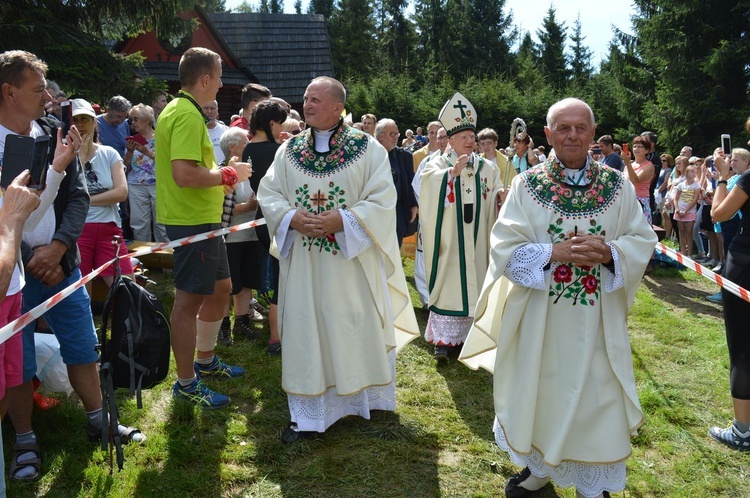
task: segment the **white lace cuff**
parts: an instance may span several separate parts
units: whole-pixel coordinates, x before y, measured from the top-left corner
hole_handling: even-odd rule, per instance
[[[505,272],[505,276],[517,285],[539,290],[544,290],[548,287],[545,282],[545,272],[544,268],[550,261],[552,253],[552,243],[548,244],[528,243],[516,249],[506,267]]]
[[[338,209],[343,221],[344,230],[335,234],[336,240],[341,249],[342,253],[347,260],[350,260],[363,252],[373,244],[372,240],[356,218],[349,210],[343,209]]]
[[[624,280],[620,260],[619,253],[612,243],[606,243],[610,248],[613,260],[615,272],[614,273],[610,272],[604,287],[605,292],[610,293],[624,286]]]
[[[280,257],[288,257],[290,251],[296,236],[297,232],[296,230],[290,228],[291,221],[297,210],[292,209],[286,214],[281,221],[275,235],[275,241],[279,250]]]

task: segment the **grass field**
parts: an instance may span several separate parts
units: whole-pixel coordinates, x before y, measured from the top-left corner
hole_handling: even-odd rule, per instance
[[[148,437],[146,445],[125,447],[125,469],[109,476],[109,456],[84,439],[85,415],[73,398],[53,410],[35,413],[35,427],[43,452],[43,478],[35,484],[9,483],[8,497],[93,497],[499,497],[509,475],[517,470],[492,441],[492,378],[486,371],[474,372],[455,362],[438,369],[427,344],[419,338],[404,349],[397,359],[397,414],[380,413],[370,421],[350,417],[336,423],[321,439],[283,446],[278,438],[288,419],[287,401],[280,387],[281,360],[265,355],[265,342],[236,342],[234,346],[219,350],[225,359],[248,368],[248,376],[241,380],[208,383],[234,399],[228,410],[205,411],[172,401],[170,392],[174,376],[144,395],[144,410],[139,410],[125,392],[118,394],[123,421],[141,427]],[[638,436],[634,438],[626,491],[613,496],[656,497],[750,497],[750,453],[738,454],[712,441],[707,435],[708,426],[729,424],[732,416],[728,384],[728,362],[720,307],[703,299],[716,288],[688,271],[658,270],[644,278],[629,320],[639,394],[647,418]],[[168,307],[172,304],[170,275],[157,275],[159,296]],[[539,494],[543,497],[575,497],[574,490],[553,488]],[[9,457],[12,429],[7,419],[3,428],[6,465]],[[416,311],[423,329],[427,313]],[[408,276],[412,274],[411,260],[404,260]]]

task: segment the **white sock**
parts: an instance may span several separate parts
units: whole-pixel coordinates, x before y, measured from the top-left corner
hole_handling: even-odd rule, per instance
[[[535,476],[532,472],[529,477],[520,483],[519,486],[524,488],[530,491],[536,491],[540,489],[550,482],[550,477],[548,476],[543,478]]]

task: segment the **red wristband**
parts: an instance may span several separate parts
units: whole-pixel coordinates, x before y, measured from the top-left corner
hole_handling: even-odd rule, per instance
[[[225,185],[233,187],[237,184],[238,180],[238,176],[236,171],[233,167],[229,166],[224,166],[226,167],[221,168],[222,180],[221,185]]]

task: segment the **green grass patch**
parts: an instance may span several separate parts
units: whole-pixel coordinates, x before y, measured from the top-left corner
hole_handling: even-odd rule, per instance
[[[144,446],[126,446],[124,471],[109,474],[109,455],[84,439],[86,417],[73,397],[51,411],[34,413],[35,428],[43,451],[43,478],[34,484],[8,483],[8,497],[95,497],[498,497],[509,475],[517,470],[493,442],[492,378],[486,371],[474,372],[455,362],[438,368],[424,339],[417,339],[404,349],[397,359],[397,413],[376,413],[370,421],[350,417],[336,423],[321,439],[284,446],[278,439],[289,418],[286,398],[280,386],[281,360],[265,355],[265,340],[254,342],[237,340],[232,347],[219,349],[225,359],[248,368],[247,378],[233,381],[209,381],[209,385],[232,396],[233,403],[225,410],[205,411],[171,400],[172,373],[166,382],[144,393],[144,410],[139,410],[125,392],[117,393],[123,421],[141,427],[149,438]],[[728,361],[720,307],[703,299],[717,287],[687,270],[656,270],[644,279],[629,319],[637,384],[646,422],[633,440],[633,456],[628,463],[628,486],[624,496],[647,497],[727,497],[750,496],[750,454],[737,454],[712,441],[707,435],[708,426],[729,424],[732,416],[728,384]],[[169,310],[173,297],[171,275],[156,272],[151,276],[160,283],[156,292]],[[575,491],[554,488],[540,493],[539,497],[575,497]],[[3,432],[6,464],[10,456],[12,427],[6,420]],[[414,303],[418,305],[410,260],[405,261]],[[427,314],[418,308],[417,315],[423,331]]]

